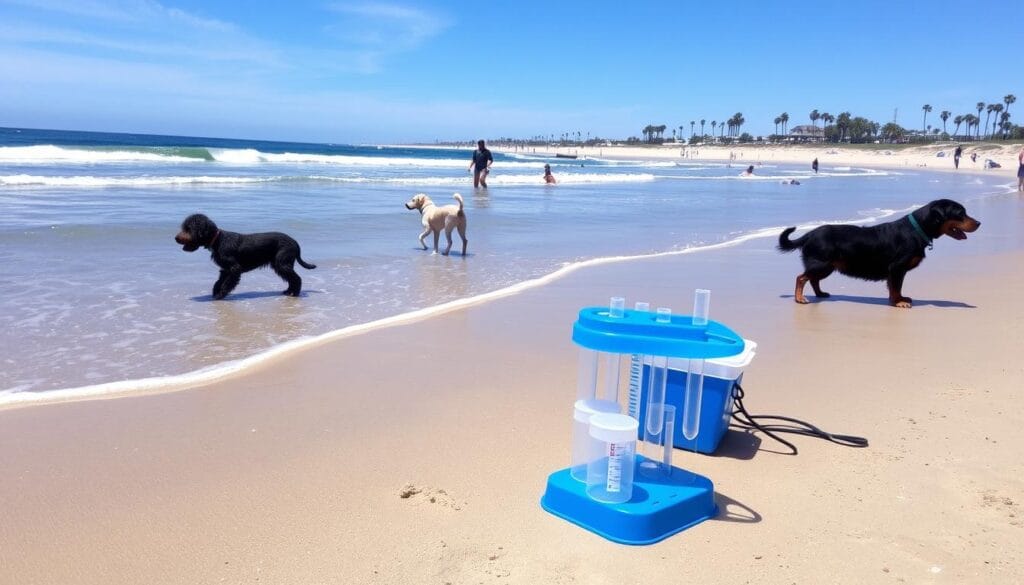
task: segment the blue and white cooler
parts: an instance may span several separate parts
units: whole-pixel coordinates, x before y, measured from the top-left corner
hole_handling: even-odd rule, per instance
[[[717,449],[728,428],[733,409],[733,391],[737,384],[741,383],[744,370],[752,361],[756,353],[757,343],[744,338],[744,350],[737,355],[721,358],[708,359],[703,362],[703,389],[700,395],[699,416],[699,430],[692,440],[685,437],[682,423],[679,419],[685,410],[683,404],[690,360],[670,357],[667,361],[668,371],[665,403],[675,406],[676,420],[673,429],[673,444],[675,448],[709,454]],[[648,388],[652,356],[643,356],[643,377],[642,388]],[[641,392],[639,414],[641,435],[647,410],[646,400],[647,392]]]

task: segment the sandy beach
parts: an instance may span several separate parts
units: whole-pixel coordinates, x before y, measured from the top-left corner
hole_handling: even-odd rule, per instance
[[[1015,179],[1019,156],[1024,144],[1011,142],[1007,143],[972,142],[960,143],[963,149],[959,170],[953,164],[953,153],[958,143],[946,141],[923,146],[891,145],[872,145],[838,146],[834,144],[735,144],[730,146],[669,144],[654,146],[605,146],[527,147],[525,153],[574,155],[582,158],[589,157],[656,159],[662,160],[731,162],[735,167],[751,164],[788,163],[809,166],[816,157],[821,167],[852,166],[893,169],[914,169],[949,172],[982,172],[988,174],[1004,174]],[[984,162],[989,158],[1002,167],[988,170]],[[504,152],[518,152],[515,148],[494,148]],[[976,160],[970,160],[973,153]]]
[[[833,298],[801,307],[791,300],[800,259],[775,252],[772,237],[720,249],[584,267],[546,286],[406,324],[392,326],[283,355],[222,381],[164,394],[8,409],[0,413],[0,582],[14,584],[391,583],[1012,583],[1024,568],[1021,552],[1024,418],[1012,401],[1024,373],[1016,351],[1022,346],[1019,267],[1024,259],[1024,207],[1017,195],[1005,195],[967,205],[984,226],[964,243],[942,237],[921,267],[909,274],[904,292],[916,300],[910,311],[887,307],[884,285],[834,276],[823,283]],[[712,289],[712,316],[758,344],[758,355],[743,377],[750,412],[796,417],[833,432],[866,436],[871,446],[862,450],[797,436],[798,456],[760,434],[731,430],[715,456],[678,452],[675,464],[712,478],[721,515],[650,547],[616,545],[543,511],[538,502],[548,474],[567,465],[578,355],[569,333],[578,310],[619,295],[686,312],[695,287]]]

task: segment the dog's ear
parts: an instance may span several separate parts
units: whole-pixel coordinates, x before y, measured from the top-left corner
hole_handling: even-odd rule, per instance
[[[928,204],[925,216],[920,222],[922,230],[930,237],[935,238],[941,236],[941,227],[947,218],[946,207],[941,199]]]
[[[203,214],[195,214],[188,217],[183,224],[182,229],[192,235],[192,239],[197,245],[204,246],[209,243],[217,232],[217,226],[213,221]]]

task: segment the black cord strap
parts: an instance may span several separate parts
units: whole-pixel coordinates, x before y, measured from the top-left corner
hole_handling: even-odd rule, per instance
[[[732,395],[735,407],[732,416],[737,425],[746,429],[756,429],[792,449],[791,455],[796,455],[798,451],[795,445],[779,437],[774,433],[790,433],[821,438],[840,445],[859,448],[868,447],[868,439],[861,437],[849,435],[828,433],[806,422],[796,419],[782,416],[768,415],[750,415],[743,403],[744,391],[741,385],[737,383],[733,389]],[[770,419],[784,421],[792,424],[759,424],[756,419]]]

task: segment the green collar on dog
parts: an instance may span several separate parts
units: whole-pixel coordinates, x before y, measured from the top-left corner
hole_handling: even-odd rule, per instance
[[[920,226],[913,214],[909,214],[907,218],[917,234],[921,236],[925,241],[927,245],[928,249],[933,249],[933,239],[928,236],[923,230]]]

